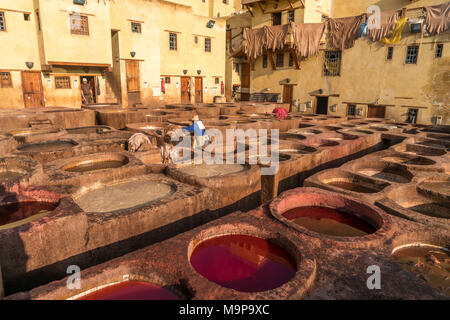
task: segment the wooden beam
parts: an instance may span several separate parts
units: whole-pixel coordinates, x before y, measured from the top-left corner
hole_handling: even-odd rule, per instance
[[[107,68],[111,66],[110,64],[105,64],[91,63],[73,62],[62,62],[48,61],[48,64],[54,66],[56,65],[61,66],[67,66],[86,67],[92,67]]]
[[[298,57],[296,52],[295,49],[292,48],[291,51],[291,53],[293,56],[296,69],[300,70],[300,65]]]
[[[260,2],[257,3],[262,12],[265,13],[265,11]]]
[[[268,51],[266,53],[270,62],[271,66],[272,66],[272,70],[276,70],[276,67],[273,59],[272,52]]]
[[[291,1],[292,0],[288,0],[288,2],[291,8],[294,9],[293,5]]]
[[[254,16],[254,15],[249,5],[245,5],[247,9],[250,13],[253,18]]]

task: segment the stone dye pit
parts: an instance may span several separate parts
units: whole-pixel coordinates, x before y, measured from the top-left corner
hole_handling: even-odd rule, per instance
[[[108,285],[76,298],[75,300],[180,300],[180,298],[170,291],[150,283],[139,281],[126,281],[120,283]]]
[[[285,120],[276,119],[270,114],[275,107],[290,108],[285,104],[252,102],[227,104],[184,104],[153,108],[141,105],[131,108],[95,105],[78,112],[58,108],[38,111],[41,118],[52,117],[51,126],[47,128],[24,112],[0,117],[0,256],[6,299],[84,299],[88,300],[185,299],[448,299],[448,242],[450,229],[449,158],[450,130],[396,122],[388,119],[369,119],[291,112]],[[163,133],[191,124],[193,115],[198,115],[208,129],[254,129],[258,136],[224,143],[221,157],[242,158],[244,163],[199,164],[189,161],[183,164],[162,164],[161,146]],[[384,290],[366,290],[367,266],[374,264],[389,272],[383,273]],[[83,266],[83,282],[81,289],[69,290],[66,286],[67,264]],[[263,170],[276,163],[251,152],[258,150],[260,142],[270,154],[278,143],[276,170],[270,175],[263,174]],[[151,143],[132,153],[127,140],[135,133],[145,134]],[[264,141],[259,129],[278,129],[280,133]],[[439,238],[434,247],[413,245],[427,242],[429,234]]]
[[[284,250],[264,239],[245,235],[227,235],[206,240],[197,245],[191,255],[190,261],[194,269],[200,274],[209,280],[214,282],[224,287],[246,292],[259,292],[274,289],[280,286],[291,279],[296,274],[296,264],[294,259],[287,254]]]

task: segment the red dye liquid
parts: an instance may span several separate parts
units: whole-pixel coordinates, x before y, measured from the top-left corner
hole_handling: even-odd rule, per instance
[[[58,205],[54,203],[42,202],[20,202],[16,203],[0,206],[0,226],[8,224],[28,218],[34,215],[40,214],[45,212],[49,213],[54,210]]]
[[[369,223],[351,214],[338,210],[326,207],[312,206],[293,208],[283,214],[284,217],[312,231],[335,236],[349,237],[362,236],[376,232],[376,228]]]
[[[196,271],[207,279],[224,287],[246,292],[259,292],[273,289],[278,287],[291,279],[296,274],[296,265],[295,260],[282,249],[266,240],[260,238],[244,235],[227,235],[207,240],[199,244],[192,253],[190,262]]]
[[[179,297],[170,291],[150,283],[137,281],[126,281],[117,284],[108,286],[104,288],[95,291],[79,298],[76,300],[180,300]]]

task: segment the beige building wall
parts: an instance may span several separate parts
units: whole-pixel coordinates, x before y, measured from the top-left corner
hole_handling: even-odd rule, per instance
[[[382,43],[369,41],[366,37],[357,40],[354,47],[343,51],[342,55],[340,76],[325,76],[323,72],[326,46],[322,44],[319,56],[300,60],[300,70],[288,66],[289,53],[285,53],[283,66],[273,71],[269,62],[267,68],[262,67],[262,56],[255,60],[251,76],[251,92],[258,92],[268,88],[268,92],[283,94],[283,84],[288,78],[290,84],[294,84],[293,101],[304,106],[311,105],[305,112],[315,112],[317,103],[316,95],[328,96],[328,113],[334,115],[346,115],[348,103],[355,104],[361,116],[366,118],[369,104],[386,105],[386,117],[400,121],[406,121],[408,108],[419,109],[417,124],[430,124],[433,118],[438,115],[443,116],[443,123],[449,123],[450,99],[450,64],[449,33],[431,37],[425,37],[405,31],[401,42],[394,46],[393,60],[386,60],[388,46]],[[343,16],[357,15],[366,11],[356,11],[349,2],[335,0],[331,7],[333,12]],[[408,45],[419,45],[419,52],[417,64],[405,64]],[[392,1],[360,1],[362,9],[374,2],[379,4],[383,10],[400,9],[402,5],[382,7]],[[442,58],[435,58],[436,47],[438,43],[445,45]],[[434,4],[438,1],[416,1],[412,7]],[[258,25],[267,18],[268,14],[264,17],[255,14],[253,21]],[[395,1],[399,4],[403,1]]]
[[[23,106],[22,82],[21,71],[28,70],[35,71],[40,69],[40,64],[37,35],[37,31],[34,14],[34,5],[32,0],[18,0],[14,1],[8,0],[0,0],[0,11],[5,14],[6,31],[0,31],[0,71],[10,72],[12,80],[12,88],[0,88],[0,108],[12,108],[16,106]],[[26,66],[25,62],[31,62],[35,65],[30,69]],[[24,14],[30,14],[29,21],[24,20]]]

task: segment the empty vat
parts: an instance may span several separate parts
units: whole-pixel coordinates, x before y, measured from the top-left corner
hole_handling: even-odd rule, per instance
[[[63,167],[63,170],[69,172],[89,172],[98,171],[121,167],[129,163],[129,159],[125,155],[119,154],[106,154],[102,155],[95,155],[90,158],[84,157],[77,162],[68,164]]]

